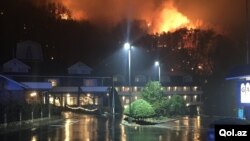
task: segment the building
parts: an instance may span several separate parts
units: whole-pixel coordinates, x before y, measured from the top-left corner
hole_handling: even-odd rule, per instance
[[[93,69],[81,62],[77,62],[66,69],[67,74],[61,75],[55,75],[35,74],[31,72],[27,74],[20,73],[4,73],[3,77],[5,77],[19,85],[23,87],[22,91],[25,98],[28,102],[41,102],[45,104],[50,103],[56,106],[61,107],[67,108],[78,107],[85,107],[84,111],[85,110],[88,110],[106,107],[111,107],[110,100],[111,93],[110,88],[114,86],[116,91],[120,98],[121,103],[125,108],[131,102],[140,98],[139,94],[143,89],[146,83],[152,80],[148,70],[142,73],[138,73],[131,78],[131,86],[128,86],[125,82],[125,77],[123,74],[119,74],[112,76],[99,76],[96,74],[92,74]],[[181,95],[184,99],[186,101],[186,105],[191,111],[199,114],[202,103],[202,96],[203,92],[199,81],[188,75],[172,75],[162,74],[161,84],[162,84],[164,93],[166,97],[170,98],[174,95]],[[86,106],[91,108],[92,109],[87,109]],[[26,66],[26,69],[30,68]],[[131,99],[132,101],[128,101]]]
[[[3,64],[3,70],[1,71],[5,72],[18,73],[28,73],[30,69],[30,67],[19,60],[15,58]]]
[[[193,81],[188,81],[185,79],[192,77],[190,76],[171,76],[173,77],[168,77],[168,81],[164,81],[166,82],[162,84],[165,97],[169,98],[169,99],[174,95],[178,95],[182,96],[186,103],[187,108],[188,108],[191,113],[199,114],[200,113],[202,104],[203,104],[202,97],[203,92],[201,87],[198,82],[196,82],[191,79]],[[143,89],[145,85],[149,80],[145,81],[142,85],[142,83],[137,83],[136,85],[137,77],[135,77],[135,81],[131,87],[127,86],[115,86],[116,90],[121,98],[121,102],[125,107],[129,105],[131,97],[131,102],[140,98],[140,93]],[[143,78],[143,80],[147,77],[143,76],[145,77],[140,76],[140,78]]]
[[[231,80],[235,82],[236,92],[235,92],[237,96],[236,97],[237,109],[238,113],[237,117],[243,119],[250,119],[250,65],[244,65],[240,66],[234,67],[226,77],[226,80]]]
[[[78,62],[74,64],[68,68],[68,74],[73,75],[87,75],[91,74],[92,68],[91,68],[85,64],[79,61],[80,62]]]
[[[5,104],[9,102],[10,101],[22,102],[25,101],[25,96],[24,94],[27,88],[26,86],[7,77],[3,75],[0,75],[0,102],[1,104]]]
[[[17,43],[16,50],[16,58],[20,59],[20,60],[32,62],[36,61],[40,62],[43,61],[43,53],[41,45],[39,43],[32,41],[28,40],[26,41],[25,41]]]

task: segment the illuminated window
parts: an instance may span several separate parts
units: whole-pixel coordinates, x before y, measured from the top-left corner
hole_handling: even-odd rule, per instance
[[[54,87],[58,85],[58,80],[56,79],[48,79],[48,82],[50,82],[53,88]]]
[[[31,93],[30,94],[31,97],[36,97],[37,96],[37,92],[33,92]]]
[[[74,101],[73,103],[73,97],[67,97],[66,99],[67,105],[73,105]]]
[[[54,98],[51,96],[49,96],[49,103],[52,104],[53,104]]]
[[[194,86],[193,89],[193,91],[197,91],[198,87],[196,86]]]
[[[62,106],[64,107],[66,103],[65,102],[66,97],[62,97]]]
[[[167,91],[171,91],[171,87],[167,87]]]
[[[36,91],[32,92],[31,92],[27,98],[27,102],[30,103],[35,103],[39,102],[38,99],[38,95]]]
[[[187,95],[184,95],[183,99],[184,98],[185,101],[187,99]]]
[[[115,88],[117,92],[121,91],[121,88],[119,87],[115,87]]]
[[[96,97],[95,100],[95,105],[98,105],[98,97]]]
[[[124,90],[125,92],[129,92],[130,88],[129,87],[125,87]]]
[[[197,100],[197,95],[194,95],[193,100],[195,103]]]
[[[80,99],[80,105],[92,105],[98,103],[96,102],[99,102],[94,100],[99,100],[94,97],[89,93],[85,96],[81,96]],[[76,96],[75,98],[77,99]]]
[[[91,94],[89,93],[86,94],[88,95],[86,96],[91,97]]]
[[[60,99],[59,98],[55,98],[55,106],[61,106],[60,101]]]
[[[175,91],[177,91],[177,87],[175,85],[174,90]]]
[[[130,103],[129,102],[129,99],[126,99],[126,104]]]
[[[135,85],[134,90],[136,93],[137,91],[137,87]]]
[[[183,91],[187,91],[187,89],[185,85],[183,88]]]
[[[43,104],[46,104],[46,97],[44,95],[43,100]]]

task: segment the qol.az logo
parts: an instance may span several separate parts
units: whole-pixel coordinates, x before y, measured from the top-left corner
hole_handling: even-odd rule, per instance
[[[250,131],[250,125],[246,124],[247,125],[243,124],[245,125],[215,125],[215,141],[250,141],[250,136],[248,135]]]
[[[220,129],[219,131],[219,135],[223,137],[231,137],[236,136],[234,137],[240,136],[238,137],[243,136],[244,137],[245,136],[246,138],[247,134],[247,131],[235,131],[235,129],[230,130],[228,131],[225,129]]]

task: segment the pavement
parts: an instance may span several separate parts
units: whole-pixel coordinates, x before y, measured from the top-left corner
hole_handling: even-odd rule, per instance
[[[31,120],[21,121],[8,123],[6,124],[0,124],[0,134],[4,134],[10,132],[14,132],[20,130],[25,130],[41,126],[55,123],[63,120],[64,119],[60,116],[53,116],[49,118],[48,117],[44,118],[34,119],[33,121]]]

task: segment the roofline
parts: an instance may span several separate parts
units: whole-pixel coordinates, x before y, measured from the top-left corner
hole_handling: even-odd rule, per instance
[[[250,78],[250,75],[242,75],[244,76],[239,76],[227,77],[224,79],[229,80],[242,79]]]
[[[14,60],[17,60],[18,61],[23,65],[29,69],[31,69],[31,67],[23,62],[17,58],[12,58],[12,59],[4,63],[3,66]]]
[[[26,89],[27,89],[29,88],[25,85],[11,79],[5,76],[0,74],[0,77],[4,77],[3,78],[12,82]]]
[[[8,76],[21,77],[51,77],[64,78],[62,77],[67,78],[94,78],[92,79],[97,78],[107,78],[111,79],[114,77],[108,76],[101,77],[97,76],[81,76],[67,75],[17,75],[7,74]]]

